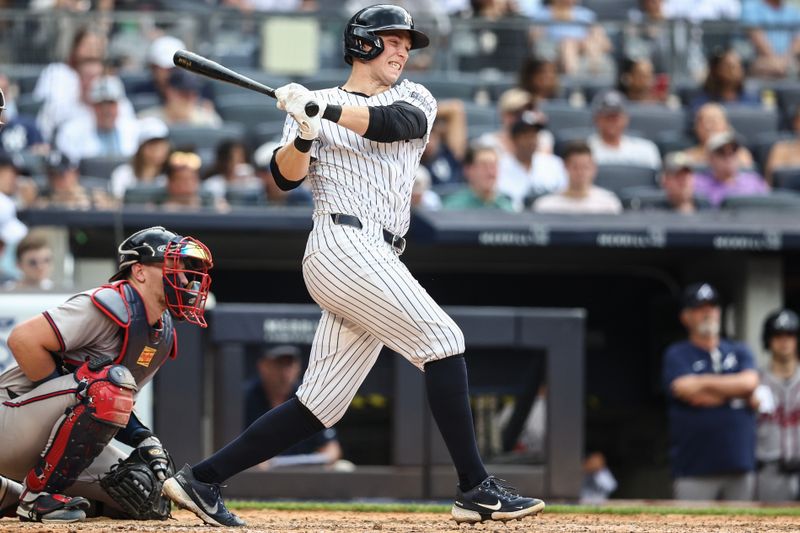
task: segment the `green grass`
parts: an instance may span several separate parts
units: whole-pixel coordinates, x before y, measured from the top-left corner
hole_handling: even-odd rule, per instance
[[[558,514],[598,514],[631,515],[645,514],[658,515],[727,515],[771,517],[776,516],[800,516],[800,507],[776,507],[754,508],[717,507],[699,508],[687,507],[649,506],[642,505],[625,506],[550,505],[545,509],[545,513]],[[276,502],[232,501],[229,505],[232,509],[243,510],[320,511],[415,513],[449,513],[450,505],[416,503],[351,503],[345,502],[337,503],[315,502]]]

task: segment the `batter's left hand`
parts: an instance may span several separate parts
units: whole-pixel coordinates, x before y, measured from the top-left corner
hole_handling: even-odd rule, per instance
[[[277,107],[288,113],[299,123],[300,137],[307,140],[314,140],[319,134],[321,118],[326,108],[326,103],[314,98],[311,92],[300,84],[291,83],[277,89],[275,92],[278,100]],[[306,114],[305,109],[306,105],[311,101],[315,101],[319,107],[319,111],[315,116],[310,117]]]

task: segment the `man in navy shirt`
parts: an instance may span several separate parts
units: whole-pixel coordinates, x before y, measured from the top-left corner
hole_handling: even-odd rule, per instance
[[[688,340],[672,344],[665,353],[663,364],[663,383],[669,399],[670,447],[675,498],[685,500],[751,500],[754,494],[755,446],[756,434],[755,415],[750,405],[750,400],[759,382],[751,350],[743,344],[720,338],[721,311],[718,292],[709,283],[697,283],[686,288],[680,317],[689,334]]]

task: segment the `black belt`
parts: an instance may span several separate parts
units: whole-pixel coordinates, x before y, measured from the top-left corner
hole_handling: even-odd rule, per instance
[[[336,213],[332,213],[331,217],[334,223],[338,225],[345,225],[361,229],[363,228],[363,224],[358,217],[351,215]],[[406,240],[402,236],[394,234],[385,229],[382,230],[384,240],[388,243],[400,254],[404,252],[406,245]]]

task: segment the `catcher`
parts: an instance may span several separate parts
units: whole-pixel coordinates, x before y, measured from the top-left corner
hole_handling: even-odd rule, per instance
[[[176,357],[177,338],[173,320],[181,320],[206,327],[203,315],[211,280],[212,257],[207,247],[195,238],[179,236],[161,227],[151,227],[129,236],[118,248],[118,270],[108,284],[73,296],[62,304],[16,326],[7,341],[17,363],[0,376],[0,516],[17,516],[23,521],[66,523],[84,520],[91,500],[97,503],[94,513],[138,519],[164,519],[170,516],[170,501],[160,495],[162,483],[174,470],[171,459],[154,433],[140,422],[133,410],[137,391],[149,381],[167,359]],[[128,458],[109,442],[113,439],[135,448]]]

